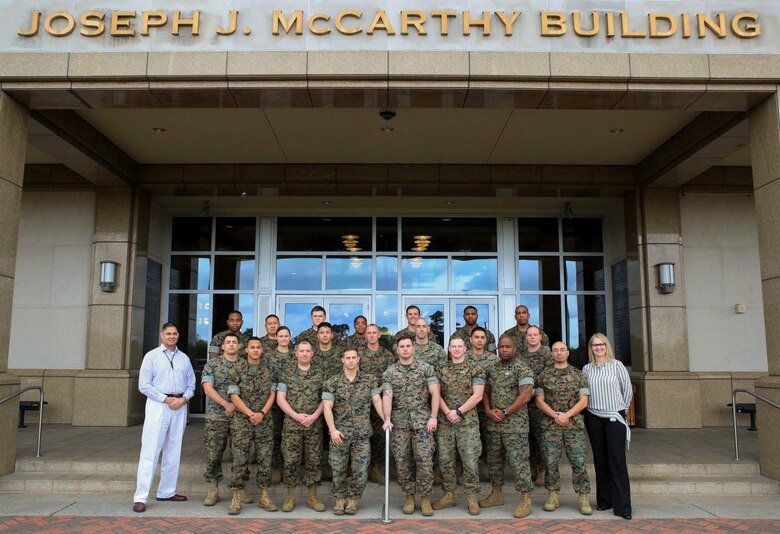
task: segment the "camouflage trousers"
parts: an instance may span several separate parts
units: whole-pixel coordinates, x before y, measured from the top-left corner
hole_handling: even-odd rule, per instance
[[[564,450],[572,468],[574,489],[576,493],[591,493],[591,488],[585,463],[587,448],[584,429],[575,428],[553,428],[545,430],[543,448],[545,460],[545,489],[559,491],[561,487],[558,462]]]
[[[230,432],[230,420],[215,420],[206,418],[204,428],[204,442],[207,455],[207,463],[206,470],[204,475],[207,483],[218,482],[223,478],[222,465],[223,455],[226,448]]]
[[[424,428],[418,429],[404,428],[392,430],[391,447],[397,468],[398,482],[405,494],[413,496],[416,492],[423,496],[430,496],[433,485],[434,436]]]
[[[284,419],[281,442],[281,449],[284,462],[284,482],[289,487],[294,487],[298,485],[298,473],[302,457],[304,461],[304,482],[307,487],[318,484],[321,478],[321,464],[323,425],[321,417],[309,428],[304,427],[286,415]]]
[[[463,470],[463,485],[465,494],[475,494],[480,492],[478,462],[482,449],[478,422],[454,425],[446,421],[440,423],[436,432],[438,459],[442,477],[442,488],[445,493],[454,492],[456,484],[456,460],[460,459]]]
[[[382,427],[384,422],[379,416],[372,404],[370,415],[370,419],[373,432],[370,438],[370,453],[371,463],[383,470],[385,459],[385,432]]]
[[[508,432],[504,433],[494,432],[489,432],[487,438],[487,461],[491,485],[503,485],[504,477],[504,467],[507,459],[513,470],[515,489],[522,492],[531,492],[534,486],[531,480],[530,472],[528,435],[521,432]]]
[[[236,414],[231,422],[231,447],[233,458],[232,475],[229,487],[234,490],[244,489],[250,474],[249,463],[257,463],[256,480],[258,488],[266,488],[271,486],[271,462],[273,449],[272,444],[274,429],[272,418],[265,420],[258,426],[253,426],[244,414]],[[254,444],[254,456],[249,455]]]
[[[529,403],[528,407],[529,427],[529,447],[530,451],[529,460],[529,464],[540,471],[544,466],[544,454],[542,448],[544,428],[544,421],[549,418],[537,408]]]
[[[283,411],[275,404],[271,410],[271,414],[273,421],[273,443],[272,466],[275,467],[282,468],[283,464],[281,449],[281,440],[284,417]]]
[[[345,436],[341,446],[331,442],[329,453],[329,462],[332,472],[332,492],[335,498],[350,498],[361,499],[368,480],[368,470],[371,448],[369,438],[365,437],[354,438]],[[351,463],[352,476],[348,485],[347,483],[348,469]]]

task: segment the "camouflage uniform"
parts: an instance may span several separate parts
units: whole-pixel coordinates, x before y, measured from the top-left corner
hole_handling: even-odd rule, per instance
[[[285,414],[284,418],[281,445],[284,462],[284,480],[287,485],[293,487],[298,486],[298,469],[303,455],[305,463],[304,483],[308,486],[318,484],[321,477],[321,460],[323,424],[321,416],[310,427],[306,428]],[[296,412],[311,414],[316,411],[321,401],[323,378],[322,369],[313,365],[305,372],[296,365],[289,365],[280,376],[277,387],[279,393],[286,392],[287,401]]]
[[[296,346],[302,341],[308,341],[311,345],[313,349],[317,346],[318,342],[317,335],[317,329],[314,327],[310,327],[297,335],[294,339],[292,345]]]
[[[443,347],[434,341],[430,341],[425,345],[420,345],[415,342],[415,346],[414,357],[415,361],[425,362],[433,366],[434,370],[438,373],[447,361],[447,354]]]
[[[207,454],[207,465],[205,473],[206,482],[218,482],[223,478],[222,467],[222,460],[224,451],[226,447],[230,431],[230,419],[225,413],[223,407],[214,402],[207,403],[204,432],[204,441]],[[241,374],[246,370],[247,366],[246,360],[240,358],[232,362],[221,356],[209,360],[203,368],[201,383],[211,383],[215,390],[222,398],[229,400],[228,388],[231,383],[231,374]]]
[[[273,372],[275,377],[279,378],[287,367],[297,364],[293,352],[282,353],[278,351],[278,344],[276,348],[263,353],[261,364],[267,365]],[[284,414],[278,404],[274,403],[270,413],[273,420],[273,455],[272,466],[282,468],[281,442]]]
[[[395,333],[393,337],[393,345],[397,344],[399,338],[403,335],[410,335],[414,341],[416,338],[416,333],[413,329],[409,329],[408,327],[400,330]],[[429,329],[428,338],[430,342],[436,342],[436,334],[431,330]]]
[[[277,340],[269,337],[269,334],[260,338],[263,349],[263,354],[266,354],[271,351],[276,349],[278,345]]]
[[[456,459],[460,458],[463,468],[463,486],[466,494],[477,494],[480,489],[479,481],[478,460],[482,450],[479,431],[479,421],[476,410],[472,409],[465,413],[459,424],[452,424],[440,411],[438,418],[437,438],[439,462],[442,475],[442,488],[445,493],[454,493],[456,481]],[[473,394],[473,386],[485,384],[485,371],[478,365],[464,361],[458,364],[448,361],[439,373],[439,379],[441,386],[441,397],[450,409],[453,410],[463,405]]]
[[[259,488],[268,488],[271,484],[271,469],[274,433],[274,421],[271,414],[266,414],[258,426],[252,425],[246,415],[237,411],[231,422],[231,435],[233,459],[232,476],[230,488],[234,490],[244,489],[250,474],[249,463],[257,463],[256,481]],[[270,366],[261,364],[254,365],[248,364],[242,373],[231,373],[228,394],[237,394],[253,413],[262,410],[271,393],[276,390],[276,377]],[[250,449],[254,443],[254,457],[250,459]]]
[[[516,350],[516,354],[520,356],[524,355],[527,350],[526,335],[526,331],[519,330],[518,326],[515,326],[502,333],[501,337],[508,336],[513,337]],[[546,333],[542,329],[541,334],[542,338],[541,343],[542,346],[550,347],[549,339]]]
[[[381,346],[378,350],[374,351],[365,346],[359,352],[360,359],[359,367],[361,372],[371,376],[374,379],[381,383],[383,374],[388,367],[397,361],[396,357],[393,353]],[[386,452],[383,426],[384,422],[379,416],[372,404],[370,415],[370,419],[373,432],[370,439],[371,447],[371,463],[383,469],[384,467],[384,460]]]
[[[558,464],[561,454],[564,450],[572,468],[574,489],[577,494],[590,493],[591,489],[585,463],[587,449],[583,417],[580,413],[571,418],[567,427],[558,426],[550,417],[544,416],[544,433],[543,448],[545,464],[545,487],[549,490],[559,491],[561,486]],[[540,375],[537,381],[536,395],[544,395],[546,403],[556,412],[566,412],[579,402],[581,396],[589,394],[587,381],[579,369],[569,365],[565,369],[547,368]]]
[[[530,451],[530,464],[539,471],[543,468],[545,463],[542,449],[543,435],[543,424],[549,418],[538,409],[533,399],[528,405],[528,412],[530,427],[529,437]],[[536,381],[542,372],[546,369],[553,366],[552,354],[549,348],[543,345],[535,352],[526,351],[522,356],[533,372]]]
[[[379,382],[374,376],[364,373],[359,370],[354,380],[350,381],[343,371],[326,380],[322,388],[322,400],[333,401],[333,412],[335,428],[343,434],[343,445],[330,444],[329,461],[332,471],[332,493],[337,498],[361,498],[367,484],[370,453],[369,437],[372,432],[370,417],[371,397],[380,394]],[[351,461],[351,480],[347,489],[347,471]]]
[[[368,341],[363,337],[359,337],[355,334],[347,337],[343,342],[346,349],[360,350],[366,347]]]
[[[208,353],[217,353],[220,357],[223,354],[222,345],[227,334],[232,333],[230,330],[225,330],[213,336],[208,348]],[[237,335],[239,339],[239,350],[238,354],[240,358],[246,359],[246,353],[245,351],[246,345],[250,336],[246,333],[238,332]]]
[[[534,489],[530,474],[528,432],[529,427],[527,411],[525,407],[509,415],[501,424],[488,419],[487,454],[487,462],[492,486],[503,486],[503,476],[505,455],[513,469],[515,487],[517,491],[530,492]],[[521,386],[533,386],[534,380],[533,373],[526,363],[518,358],[506,364],[500,361],[486,368],[486,377],[490,392],[491,407],[495,409],[505,409],[516,400]]]
[[[391,419],[393,426],[391,445],[397,468],[397,476],[399,484],[407,495],[414,495],[416,488],[421,496],[430,496],[433,484],[433,466],[434,436],[425,429],[431,414],[428,385],[439,383],[432,366],[424,362],[413,361],[408,367],[398,363],[391,366],[383,373],[382,390],[393,392]],[[416,463],[416,474],[412,473]]]
[[[472,350],[468,350],[465,356],[465,360],[470,363],[478,365],[484,370],[491,365],[501,360],[495,353],[486,352],[481,355],[475,355]],[[488,419],[485,413],[483,404],[481,401],[477,407],[477,412],[479,420],[480,438],[482,446],[482,452],[481,457],[484,461],[487,449],[487,425]]]
[[[464,340],[465,343],[468,350],[472,350],[471,337],[471,331],[465,325],[451,334],[450,339],[456,337]],[[487,339],[485,350],[493,353],[496,349],[496,342],[494,334],[485,328]]]
[[[323,372],[324,380],[336,375],[343,370],[343,365],[341,359],[344,349],[340,343],[333,342],[330,349],[326,351],[319,348],[318,344],[313,345],[314,354],[312,360],[312,365],[319,367]]]

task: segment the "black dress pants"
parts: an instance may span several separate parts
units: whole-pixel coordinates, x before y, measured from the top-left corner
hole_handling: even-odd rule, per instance
[[[593,453],[596,479],[597,507],[606,509],[611,507],[615,515],[624,516],[632,513],[629,478],[626,462],[626,428],[621,421],[614,421],[596,416],[586,410],[584,414],[585,424]],[[620,413],[625,416],[625,412]]]

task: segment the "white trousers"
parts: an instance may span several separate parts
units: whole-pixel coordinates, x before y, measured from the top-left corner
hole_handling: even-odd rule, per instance
[[[147,398],[140,456],[137,474],[137,483],[133,502],[147,502],[158,459],[162,451],[161,477],[157,492],[157,498],[168,498],[175,495],[180,463],[182,440],[187,418],[187,407],[184,406],[177,410],[171,409],[165,404]]]

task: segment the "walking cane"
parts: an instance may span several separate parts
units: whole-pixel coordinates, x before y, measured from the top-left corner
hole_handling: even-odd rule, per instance
[[[384,494],[384,501],[381,521],[385,524],[390,524],[392,521],[389,516],[389,495],[390,473],[390,431],[389,428],[385,430],[385,471]]]

